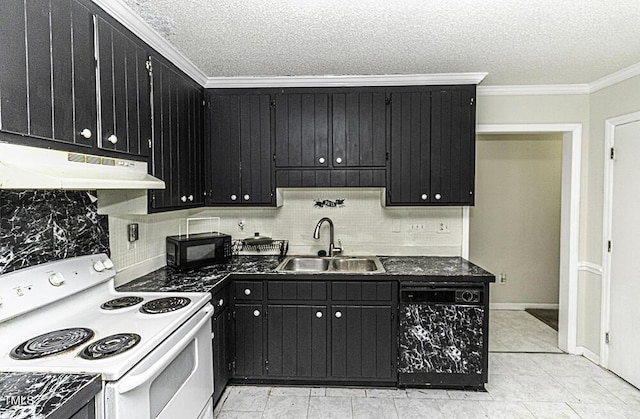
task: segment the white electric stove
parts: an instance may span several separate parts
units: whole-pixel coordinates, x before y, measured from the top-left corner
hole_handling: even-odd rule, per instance
[[[209,293],[117,292],[114,287],[115,268],[105,253],[61,260],[24,269],[0,276],[0,371],[17,372],[33,372],[93,373],[102,375],[103,389],[96,399],[96,417],[101,418],[210,418],[210,398],[213,392],[210,318],[212,310]]]

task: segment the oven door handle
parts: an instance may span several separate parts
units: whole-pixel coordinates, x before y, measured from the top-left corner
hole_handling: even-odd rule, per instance
[[[198,322],[196,326],[171,349],[156,362],[154,363],[153,367],[140,374],[126,378],[119,383],[117,387],[119,393],[124,394],[136,388],[154,378],[162,372],[166,367],[190,342],[199,331],[210,319],[210,314],[213,310],[213,306],[209,305],[202,311],[205,313],[205,317]]]

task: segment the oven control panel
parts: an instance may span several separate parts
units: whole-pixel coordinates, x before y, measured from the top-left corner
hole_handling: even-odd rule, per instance
[[[38,265],[8,273],[0,276],[0,322],[12,318],[50,303],[67,297],[112,279],[116,274],[113,263],[105,253],[65,259]]]

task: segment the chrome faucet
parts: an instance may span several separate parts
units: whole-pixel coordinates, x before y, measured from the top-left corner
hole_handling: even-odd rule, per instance
[[[316,226],[312,237],[316,240],[320,238],[320,229],[322,224],[326,221],[329,223],[330,231],[329,256],[333,257],[337,254],[342,253],[343,249],[341,246],[334,246],[334,225],[331,219],[327,217],[322,217],[318,222]]]

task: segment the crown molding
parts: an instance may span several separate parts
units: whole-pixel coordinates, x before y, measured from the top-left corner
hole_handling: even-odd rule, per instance
[[[477,92],[478,96],[505,96],[528,95],[573,95],[590,94],[590,88],[588,84],[563,84],[561,85],[506,85],[484,86],[479,86]]]
[[[444,85],[479,84],[489,73],[483,72],[475,73],[453,73],[404,75],[400,74],[380,75],[331,75],[309,76],[286,76],[264,77],[208,77],[205,88],[259,88],[280,87],[284,88],[297,87],[346,87],[369,86],[399,86],[422,85]]]
[[[593,93],[618,83],[626,80],[640,75],[640,62],[635,64],[613,73],[609,75],[603,77],[589,84],[590,89],[590,93]]]
[[[136,35],[201,85],[205,86],[207,79],[206,75],[187,58],[165,39],[127,5],[121,0],[92,0],[94,3]]]

